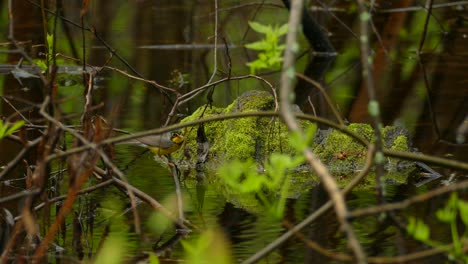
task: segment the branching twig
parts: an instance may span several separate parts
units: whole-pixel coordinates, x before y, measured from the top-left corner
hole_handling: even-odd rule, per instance
[[[296,119],[291,110],[290,97],[292,89],[292,85],[295,75],[294,65],[295,61],[295,54],[298,50],[297,35],[303,7],[303,1],[297,0],[291,3],[290,13],[288,27],[288,33],[286,39],[286,48],[284,56],[283,67],[281,76],[280,101],[280,113],[290,131],[303,134]],[[353,251],[356,258],[357,263],[366,263],[366,256],[356,236],[352,227],[348,221],[347,216],[348,212],[344,198],[335,180],[330,174],[325,166],[308,147],[302,152],[308,162],[320,178],[332,201],[335,209],[335,212],[343,230],[347,236],[349,245]]]
[[[344,126],[344,122],[342,118],[334,105],[331,100],[327,93],[320,83],[317,82],[308,77],[303,74],[299,73],[296,73],[296,77],[297,76],[302,79],[316,87],[320,91],[322,95],[325,99],[328,105],[332,111],[335,116],[335,117],[339,123],[339,124]]]
[[[430,199],[441,195],[468,188],[468,180],[466,180],[452,185],[440,187],[422,194],[417,195],[403,201],[395,203],[391,203],[378,206],[370,207],[361,209],[357,209],[351,212],[350,213],[350,217],[362,217],[367,215],[371,215],[385,212],[404,209],[416,203],[424,202]]]
[[[154,129],[116,137],[106,139],[92,145],[85,145],[69,149],[68,151],[52,154],[47,157],[47,161],[71,155],[77,153],[82,152],[94,147],[99,147],[107,144],[111,144],[126,141],[145,136],[159,134],[181,128],[195,126],[206,123],[232,119],[254,117],[275,117],[279,116],[279,113],[271,111],[266,111],[264,112],[252,112],[236,113],[227,115],[215,116],[211,117],[174,125],[163,128]],[[390,150],[384,150],[384,154],[389,156],[408,160],[424,162],[430,164],[439,165],[458,170],[468,171],[468,163],[442,158],[430,156],[418,153]],[[345,126],[341,126],[326,119],[305,114],[298,114],[294,115],[299,119],[306,120],[322,124],[329,127],[334,128],[354,138],[362,145],[367,146],[370,144],[367,140],[351,131]]]
[[[369,28],[368,24],[371,19],[371,14],[365,7],[366,4],[364,0],[358,0],[360,28],[360,56],[362,67],[362,78],[366,85],[369,98],[368,107],[368,112],[371,118],[374,131],[376,151],[374,160],[376,167],[376,186],[379,202],[384,203],[384,197],[382,182],[382,176],[384,173],[384,164],[385,160],[383,152],[381,127],[382,127],[380,112],[380,106],[377,100],[376,95],[372,70],[370,63],[371,55],[369,41],[370,41],[369,34]]]
[[[423,77],[425,88],[427,94],[426,99],[430,117],[431,117],[432,125],[437,136],[437,139],[441,139],[441,135],[433,108],[431,100],[431,93],[428,74],[427,75],[426,69],[423,64],[421,56],[425,41],[430,19],[432,12],[433,0],[427,0],[426,3],[427,13],[424,24],[423,30],[420,41],[418,47],[417,53],[418,59],[418,64],[421,70]]]
[[[36,139],[27,143],[15,157],[15,158],[10,161],[5,165],[2,167],[2,171],[0,173],[0,180],[15,167],[28,152],[31,148],[39,144],[43,139],[44,138],[40,137]]]

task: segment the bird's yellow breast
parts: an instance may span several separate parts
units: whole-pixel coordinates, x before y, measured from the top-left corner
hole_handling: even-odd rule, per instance
[[[172,144],[171,145],[171,146],[166,148],[154,146],[148,146],[149,150],[155,154],[159,155],[159,156],[171,154],[173,152],[177,151],[182,145],[184,141],[184,137],[179,133],[172,133],[170,140]],[[158,144],[161,145],[163,144]]]
[[[167,148],[152,147],[148,147],[150,151],[154,153],[155,154],[162,156],[163,155],[167,155],[178,150],[181,146],[181,144],[174,143],[171,147]]]

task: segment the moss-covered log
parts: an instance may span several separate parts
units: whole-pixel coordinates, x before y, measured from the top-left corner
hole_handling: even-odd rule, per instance
[[[248,118],[232,119],[205,124],[205,132],[210,145],[209,163],[214,167],[223,162],[234,159],[241,160],[254,159],[261,164],[268,158],[271,153],[284,153],[293,155],[295,151],[289,143],[289,134],[287,128],[279,118],[273,117],[260,117],[254,118]],[[318,156],[329,168],[331,172],[344,174],[357,171],[363,167],[367,149],[357,141],[344,133],[331,129],[317,131],[311,147]],[[181,121],[186,122],[208,117],[242,112],[269,111],[273,110],[275,105],[274,98],[266,91],[250,91],[243,94],[231,104],[225,108],[219,108],[212,106],[203,106],[197,109],[193,114]],[[410,147],[406,130],[395,127],[385,127],[383,131],[385,148],[407,151]],[[196,128],[191,128],[186,131],[185,159],[180,151],[176,154],[176,158],[185,160],[191,166],[195,166],[197,145],[196,140]],[[347,127],[352,131],[372,142],[374,133],[370,125],[366,124],[351,124]],[[392,171],[405,170],[412,166],[412,163],[402,162],[393,158],[388,158],[386,166],[387,170]],[[300,122],[304,129],[317,124],[304,120]]]

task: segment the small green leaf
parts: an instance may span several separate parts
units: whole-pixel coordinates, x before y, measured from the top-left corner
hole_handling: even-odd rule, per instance
[[[45,61],[43,60],[34,60],[35,64],[40,67],[43,72],[47,70],[47,66]]]
[[[288,155],[283,154],[279,153],[272,153],[270,157],[270,163],[272,167],[272,169],[276,172],[280,172],[282,175],[283,173],[283,172],[289,168],[291,168],[292,160],[290,156]]]
[[[468,226],[468,203],[466,201],[462,201],[460,200],[457,205],[459,205],[458,206],[460,217],[463,222],[465,226]]]
[[[220,176],[229,187],[241,193],[247,193],[259,191],[263,186],[266,179],[263,175],[259,175],[256,171],[256,166],[252,160],[247,161],[243,162],[242,161],[234,160],[229,163],[222,166],[218,171]]]
[[[271,26],[266,26],[261,24],[257,22],[251,21],[248,22],[248,23],[251,28],[255,31],[259,33],[267,34],[268,33],[272,32],[273,30]]]
[[[307,145],[309,145],[311,143],[314,138],[317,131],[317,127],[316,123],[309,123],[309,125],[305,128],[306,140]]]
[[[288,25],[287,23],[283,25],[278,29],[277,33],[278,35],[279,36],[285,35],[288,31]]]
[[[445,208],[437,210],[436,215],[439,220],[445,223],[449,223],[453,221],[454,220],[456,216],[456,212],[447,208]]]
[[[410,234],[417,240],[424,242],[429,240],[430,232],[430,230],[428,226],[422,221],[413,217],[409,217],[409,222],[406,229],[409,234]]]
[[[0,138],[6,137],[4,135],[8,127],[6,124],[5,125],[1,119],[0,122]]]
[[[6,132],[6,135],[9,135],[13,133],[23,126],[25,123],[25,121],[23,120],[19,120],[21,121],[18,121],[11,125]]]
[[[6,124],[2,122],[4,121],[0,120],[0,139],[4,138],[18,130],[19,128],[23,126],[25,122],[22,120],[16,122],[11,125]]]
[[[189,242],[186,241],[182,241],[182,245],[185,250],[185,259],[186,263],[196,264],[209,263],[213,263],[226,264],[233,263],[231,257],[231,252],[228,241],[225,237],[223,231],[218,229],[211,229],[204,232],[199,236],[197,240]]]
[[[301,152],[307,147],[307,142],[305,142],[303,137],[300,133],[296,132],[294,132],[289,135],[289,142],[292,147],[296,149],[296,151]]]
[[[98,252],[94,263],[105,263],[114,264],[123,263],[124,261],[125,254],[127,250],[126,245],[127,241],[124,237],[116,234],[112,234],[106,238],[103,245]]]
[[[160,263],[159,259],[154,253],[150,252],[149,255],[149,263],[152,264],[158,264]]]
[[[47,34],[46,40],[47,40],[48,47],[49,51],[49,56],[52,56],[53,46],[53,35],[51,34]]]
[[[254,50],[266,50],[270,48],[270,44],[268,42],[264,41],[258,41],[256,42],[255,42],[243,45],[246,47],[246,48]]]
[[[456,216],[456,211],[451,208],[446,207],[436,211],[436,215],[439,220],[446,223],[450,223],[455,220]]]

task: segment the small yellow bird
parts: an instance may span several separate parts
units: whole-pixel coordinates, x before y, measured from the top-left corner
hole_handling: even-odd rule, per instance
[[[123,142],[121,143],[133,144],[141,146],[146,147],[152,152],[160,156],[170,154],[178,150],[182,145],[184,141],[184,138],[180,129],[178,129],[173,131],[169,131],[159,135],[152,135],[146,136],[139,138],[133,139],[129,141]]]

